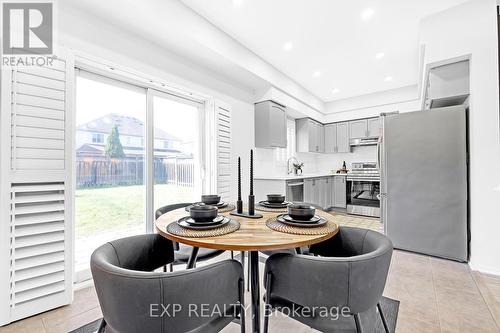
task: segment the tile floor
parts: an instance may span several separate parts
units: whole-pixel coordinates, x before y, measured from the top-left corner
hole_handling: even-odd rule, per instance
[[[384,295],[400,301],[400,306],[396,332],[403,332],[500,332],[500,277],[483,274],[471,271],[468,265],[450,261],[402,251],[394,251]],[[74,303],[0,328],[0,333],[22,333],[26,332],[55,333],[64,333],[101,317],[101,314],[94,287],[90,286],[76,291]],[[286,317],[276,316],[270,320],[270,332],[291,332],[298,333],[315,331]],[[377,230],[380,226],[378,220],[350,216],[334,213],[340,225],[356,225]],[[230,324],[223,332],[239,332],[239,327],[235,324]]]

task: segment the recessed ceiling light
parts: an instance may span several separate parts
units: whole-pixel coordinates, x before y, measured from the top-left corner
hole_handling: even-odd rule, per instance
[[[338,88],[334,88],[332,91],[333,94],[335,94],[339,92],[340,90]]]
[[[320,71],[316,71],[313,73],[313,77],[317,77],[321,76],[321,72]]]
[[[288,42],[283,45],[283,49],[286,51],[290,51],[293,47],[293,43],[292,42]]]
[[[375,59],[381,59],[385,56],[384,52],[381,52],[377,53],[375,57],[377,58]]]
[[[392,76],[386,76],[384,79],[384,81],[389,82],[387,81],[392,81],[393,77],[392,79]]]
[[[243,2],[243,0],[232,0],[233,4],[233,5],[238,6],[240,6]]]
[[[374,10],[370,8],[366,8],[368,9],[363,10],[361,14],[361,18],[364,20],[367,20],[371,18],[374,14]]]

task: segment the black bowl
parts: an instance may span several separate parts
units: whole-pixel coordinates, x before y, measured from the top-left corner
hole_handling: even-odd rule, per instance
[[[220,202],[220,198],[222,198],[218,195],[202,195],[201,200],[204,203],[208,205],[211,205],[216,204]]]
[[[293,204],[288,206],[288,215],[297,220],[309,220],[314,217],[315,213],[315,208],[312,206],[304,204]]]
[[[267,201],[270,203],[283,203],[285,201],[285,197],[284,195],[276,194],[268,194],[267,197]]]
[[[212,221],[217,217],[218,213],[218,208],[214,206],[207,205],[199,206],[195,205],[190,208],[189,213],[190,213],[190,217],[197,222],[207,222]]]

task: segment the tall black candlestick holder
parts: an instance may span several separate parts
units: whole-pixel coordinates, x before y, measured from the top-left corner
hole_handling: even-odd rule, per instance
[[[248,197],[248,213],[243,212],[241,197],[241,167],[240,158],[238,158],[238,193],[237,208],[236,212],[232,212],[229,214],[236,216],[240,216],[250,218],[261,218],[264,216],[261,214],[255,214],[255,199],[253,189],[253,149],[250,152],[250,193]]]
[[[237,213],[241,214],[242,212],[243,214],[243,204],[241,196],[241,159],[242,158],[238,157],[238,199],[236,203],[237,209]]]
[[[255,213],[255,198],[253,192],[253,150],[250,150],[250,192],[248,200],[248,211],[249,215],[254,215]]]

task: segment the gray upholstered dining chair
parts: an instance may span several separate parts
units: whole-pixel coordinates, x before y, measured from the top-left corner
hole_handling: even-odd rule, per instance
[[[374,332],[378,311],[386,332],[388,331],[387,324],[379,303],[385,286],[393,249],[391,241],[385,236],[377,232],[365,229],[346,227],[340,227],[339,233],[327,241],[311,246],[310,250],[315,256],[284,254],[275,254],[267,259],[265,269],[266,309],[277,309],[284,313],[284,309],[305,309],[309,311],[316,307],[317,312],[303,315],[294,312],[289,316],[315,329],[325,332],[341,331],[346,332]],[[266,315],[263,320],[266,333],[270,316]],[[326,315],[318,310],[323,308],[334,311]],[[343,309],[345,315],[340,314]]]
[[[226,260],[198,268],[176,272],[154,272],[154,270],[167,264],[174,259],[172,242],[157,234],[147,234],[120,239],[106,243],[94,251],[91,258],[91,269],[99,302],[103,315],[103,320],[98,333],[187,332],[218,332],[235,319],[240,318],[241,331],[244,332],[243,291],[244,293],[243,270],[241,264],[235,260]],[[205,303],[209,312],[202,311]]]
[[[174,242],[174,260],[169,266],[172,271],[172,265],[181,264],[187,264],[194,248],[191,246]],[[196,261],[203,261],[208,260],[217,256],[225,252],[221,250],[203,248],[199,248],[196,258]],[[158,219],[162,215],[166,213],[180,208],[184,208],[192,204],[190,203],[179,203],[163,206],[156,210],[155,214],[155,218]]]

